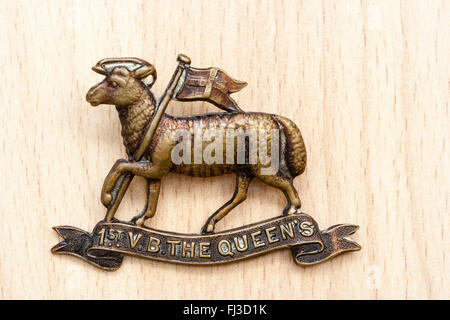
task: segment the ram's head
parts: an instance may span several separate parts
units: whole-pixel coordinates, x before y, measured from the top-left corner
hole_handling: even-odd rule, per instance
[[[99,61],[92,69],[99,74],[105,75],[105,79],[90,89],[86,96],[86,100],[93,106],[97,106],[101,104],[107,104],[119,106],[127,106],[137,102],[142,96],[145,90],[148,90],[156,80],[157,74],[153,65],[141,59],[135,58],[107,58]],[[145,84],[142,80],[152,74],[153,79],[151,83]]]

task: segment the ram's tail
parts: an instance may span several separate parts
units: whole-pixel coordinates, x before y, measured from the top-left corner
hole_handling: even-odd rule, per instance
[[[294,122],[284,117],[276,115],[276,117],[279,123],[283,126],[283,130],[286,137],[286,149],[287,151],[285,155],[289,170],[292,176],[295,177],[303,173],[305,169],[307,160],[306,149],[303,140],[302,136],[299,129]]]

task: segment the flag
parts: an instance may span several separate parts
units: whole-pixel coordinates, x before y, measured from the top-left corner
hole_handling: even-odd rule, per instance
[[[234,100],[230,96],[230,94],[238,91],[245,87],[247,83],[233,79],[222,70],[215,67],[203,69],[189,67],[186,71],[186,75],[182,86],[175,97],[176,100],[185,101],[193,101],[200,100],[209,102],[228,112],[243,112]]]

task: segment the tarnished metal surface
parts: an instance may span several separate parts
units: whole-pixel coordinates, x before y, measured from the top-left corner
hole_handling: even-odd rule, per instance
[[[157,77],[155,66],[139,58],[110,58],[100,60],[92,69],[106,78],[88,91],[86,99],[93,107],[102,104],[115,105],[121,122],[123,140],[129,159],[118,159],[104,180],[100,201],[107,207],[106,219],[99,223],[91,234],[73,227],[56,227],[55,229],[65,240],[53,248],[53,252],[73,254],[101,267],[115,269],[107,264],[109,256],[114,266],[120,265],[122,254],[133,254],[151,258],[188,263],[215,263],[236,260],[280,247],[290,246],[295,260],[302,264],[314,264],[345,251],[359,250],[360,246],[344,237],[355,232],[358,226],[340,224],[320,233],[316,223],[311,217],[300,213],[301,202],[293,183],[294,178],[303,173],[306,166],[306,149],[300,131],[294,122],[282,116],[257,112],[243,112],[229,95],[245,87],[246,83],[232,79],[223,71],[217,68],[198,69],[190,66],[190,58],[179,54],[177,67],[164,93],[159,99],[155,99],[150,89]],[[208,177],[230,174],[236,174],[236,187],[232,198],[209,217],[199,235],[174,234],[146,228],[144,222],[155,214],[162,178],[171,172],[197,177]],[[249,186],[254,178],[282,191],[287,201],[282,217],[221,233],[214,233],[215,224],[246,199]],[[129,222],[119,222],[114,219],[114,215],[134,175],[142,176],[147,179],[147,201],[144,209]],[[169,116],[165,111],[171,99],[184,100],[204,100],[212,103],[228,112],[182,117]],[[220,242],[228,243],[227,233],[240,238],[248,233],[253,236],[258,232],[266,237],[264,246],[254,241],[245,254],[230,243],[229,254],[221,255]],[[307,223],[314,228],[313,234],[306,236],[317,240],[311,241],[292,236],[293,242],[271,241],[271,235],[283,236],[282,223],[295,223],[299,233],[304,236],[302,227]],[[153,237],[161,246],[159,252],[144,253],[136,244],[142,236],[146,240],[148,249]],[[167,254],[171,241],[178,241],[184,250],[192,250],[191,259],[185,260],[186,256],[177,254],[173,246],[172,255]],[[104,239],[106,231],[110,236],[111,229],[129,236],[117,236],[115,244]],[[206,261],[200,244],[213,248]],[[150,84],[143,82],[148,75],[154,78]]]
[[[101,74],[105,74],[104,70],[108,70],[104,80],[89,90],[86,98],[92,105],[105,104],[116,105],[122,125],[122,135],[131,161],[121,160],[115,164],[106,178],[101,195],[103,204],[108,207],[114,206],[122,194],[120,185],[130,182],[119,181],[123,176],[138,175],[154,181],[160,179],[172,171],[178,173],[200,177],[208,177],[231,173],[236,173],[237,179],[235,194],[231,200],[212,215],[205,224],[202,232],[213,232],[216,223],[246,197],[248,184],[255,177],[267,184],[281,190],[286,196],[288,202],[284,213],[293,213],[300,209],[301,202],[292,181],[305,170],[306,162],[306,149],[300,131],[292,121],[280,116],[262,113],[247,113],[243,112],[210,114],[187,117],[176,117],[165,114],[156,119],[154,115],[166,107],[182,73],[179,66],[168,88],[161,99],[162,103],[157,106],[156,101],[149,89],[141,79],[142,74],[147,75],[155,73],[155,69],[151,64],[140,59],[135,61],[143,66],[132,71],[125,66],[120,65],[120,59],[106,59],[110,63],[114,63],[114,68],[109,71],[106,67],[103,59],[93,69],[103,65]],[[271,133],[275,130],[283,135],[284,141],[277,160],[282,166],[274,174],[261,173],[264,166],[260,161],[253,163],[249,160],[254,152],[260,149],[259,145],[250,148],[247,141],[244,147],[248,152],[245,159],[239,163],[237,154],[238,148],[234,148],[231,162],[225,159],[228,150],[223,150],[221,160],[213,163],[199,162],[195,159],[196,152],[191,149],[191,159],[182,164],[174,164],[170,155],[174,148],[179,142],[179,137],[174,133],[184,129],[194,140],[195,127],[200,128],[198,134],[202,136],[209,130],[221,131],[224,138],[229,130],[241,130],[245,132],[264,130],[268,135],[266,150],[273,150]],[[151,211],[141,215],[133,220],[139,225],[143,225],[145,219],[150,217],[155,213]],[[242,85],[230,80],[226,83],[230,88],[228,92],[237,91]],[[151,126],[155,128],[150,139],[143,139]],[[200,151],[202,155],[207,145],[203,140]],[[111,209],[107,215],[107,220],[111,220],[114,215]],[[150,142],[144,151],[141,142]],[[158,198],[150,194],[148,198],[156,202]],[[146,73],[139,72],[142,68],[148,68]],[[197,93],[193,92],[192,99],[197,99]],[[131,58],[125,58],[123,62],[129,62]],[[197,74],[211,71],[200,71],[196,70]],[[183,97],[190,96],[188,91]],[[138,162],[142,156],[146,159]],[[267,157],[273,156],[269,151]],[[190,81],[188,76],[184,81]]]

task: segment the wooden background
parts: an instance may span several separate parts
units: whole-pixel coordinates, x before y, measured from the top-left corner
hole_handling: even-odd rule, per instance
[[[446,1],[309,1],[0,1],[1,178],[0,183],[0,298],[60,298],[217,299],[221,298],[308,299],[377,299],[450,298],[449,139],[449,41],[450,3]],[[72,257],[51,255],[50,248],[60,240],[51,226],[72,225],[89,231],[106,213],[99,199],[103,179],[116,159],[124,156],[118,117],[113,107],[103,106],[92,108],[85,100],[86,91],[102,77],[89,70],[100,58],[115,56],[137,56],[148,60],[156,66],[159,77],[152,91],[160,96],[176,65],[176,55],[181,52],[190,56],[196,67],[220,66],[233,77],[249,82],[248,87],[234,96],[245,110],[282,114],[294,120],[302,130],[308,149],[308,169],[295,182],[303,202],[303,210],[315,217],[322,228],[345,222],[358,224],[362,228],[352,237],[364,247],[361,252],[347,254],[313,267],[300,267],[294,264],[287,249],[257,258],[226,265],[203,267],[182,266],[127,257],[118,272],[105,272]],[[198,232],[208,216],[231,196],[234,187],[232,175],[205,180],[172,175],[164,179],[157,213],[150,225],[156,228],[181,232]],[[279,215],[284,205],[284,198],[280,192],[255,181],[251,186],[248,200],[217,225],[219,231]],[[131,218],[144,204],[143,180],[135,180],[118,213],[121,219]],[[167,111],[172,114],[185,115],[215,111],[214,107],[205,103],[172,102]]]

